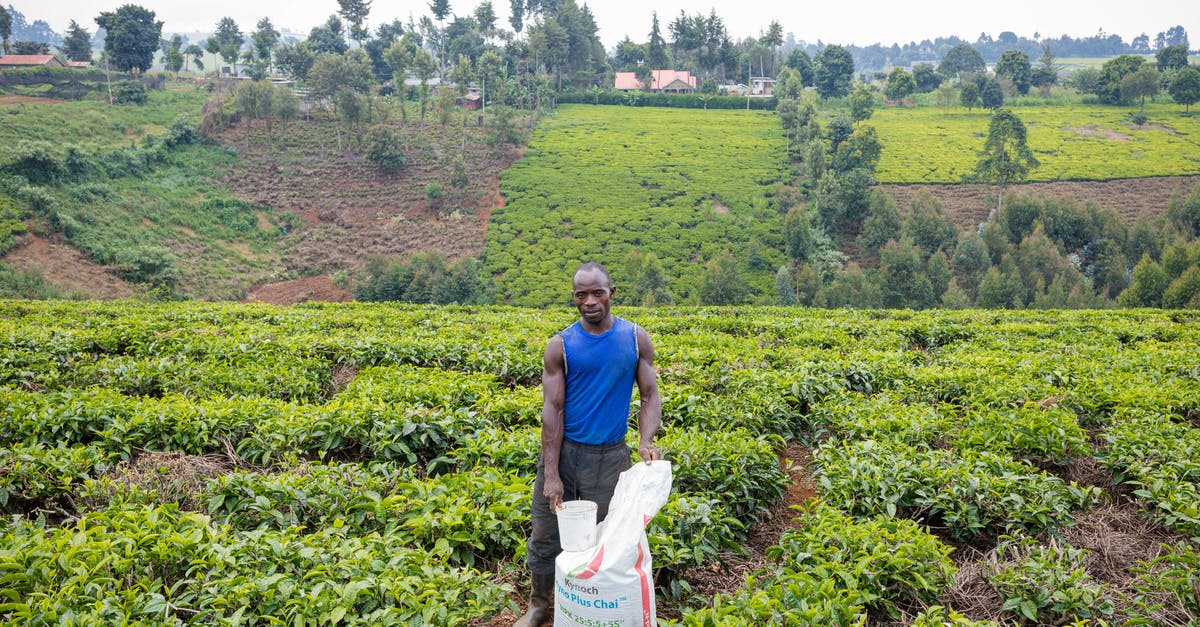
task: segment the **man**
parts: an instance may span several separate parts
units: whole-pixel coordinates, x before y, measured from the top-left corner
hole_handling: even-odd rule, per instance
[[[555,512],[564,499],[596,501],[598,521],[604,519],[620,473],[630,467],[629,450],[625,442],[632,389],[636,382],[641,399],[638,423],[640,438],[638,453],[647,463],[660,457],[652,441],[661,421],[661,401],[657,388],[653,346],[647,333],[635,324],[611,315],[610,302],[615,290],[605,267],[587,262],[573,276],[573,299],[581,319],[549,339],[544,353],[542,431],[537,473],[532,496],[532,527],[527,562],[532,575],[532,589],[528,611],[513,627],[535,627],[549,620],[554,591],[555,559],[561,550]]]

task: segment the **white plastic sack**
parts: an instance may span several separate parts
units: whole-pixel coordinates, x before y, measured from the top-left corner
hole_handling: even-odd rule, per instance
[[[638,462],[620,476],[605,520],[599,527],[597,546],[585,551],[560,553],[556,561],[555,606],[554,627],[612,627],[635,626],[654,627],[656,620],[652,564],[644,529],[669,497],[672,477],[671,462],[656,460],[649,464]]]

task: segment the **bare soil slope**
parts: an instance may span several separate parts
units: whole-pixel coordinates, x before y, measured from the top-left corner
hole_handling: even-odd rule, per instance
[[[67,293],[98,299],[115,299],[128,298],[134,294],[133,287],[115,275],[107,268],[96,263],[71,245],[31,235],[27,243],[8,252],[3,258],[5,262],[26,271],[39,272],[45,280]]]
[[[1141,215],[1154,217],[1166,211],[1173,193],[1187,196],[1200,185],[1200,176],[1180,176],[1098,181],[1064,181],[1029,183],[1006,187],[1005,195],[1039,195],[1073,199],[1081,205],[1091,203],[1102,209],[1110,209],[1119,214],[1131,227]],[[961,229],[974,228],[985,219],[996,204],[996,189],[994,185],[974,184],[920,185],[914,184],[886,184],[878,186],[893,198],[900,207],[906,207],[917,194],[925,190],[941,203],[944,209]]]
[[[513,146],[489,147],[484,140],[484,131],[473,118],[465,132],[458,122],[444,127],[427,120],[423,133],[416,122],[391,127],[405,136],[407,165],[394,174],[381,173],[365,161],[364,150],[345,128],[340,129],[342,143],[332,123],[317,122],[276,125],[269,143],[258,126],[250,130],[244,123],[224,133],[221,140],[241,152],[241,163],[230,171],[223,181],[238,197],[267,206],[279,214],[291,212],[299,222],[289,231],[280,251],[287,271],[306,274],[361,270],[369,258],[380,256],[404,256],[433,249],[453,258],[476,255],[482,250],[489,211],[499,202],[498,175],[521,155]],[[451,163],[461,153],[468,182],[461,188],[451,184]],[[273,301],[272,292],[261,286],[248,298]],[[430,184],[439,185],[444,195],[431,200],[427,190]],[[307,299],[325,299],[320,289]]]

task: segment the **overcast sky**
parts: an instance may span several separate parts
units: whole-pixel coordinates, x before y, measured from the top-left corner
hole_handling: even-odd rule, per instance
[[[1188,31],[1192,49],[1200,46],[1200,4],[1194,0],[1159,0],[1132,3],[1127,0],[1058,1],[1009,0],[1001,2],[910,0],[834,0],[802,2],[798,0],[718,0],[707,2],[686,2],[675,0],[593,0],[587,3],[596,17],[602,42],[610,49],[625,36],[642,43],[650,30],[652,11],[657,11],[666,37],[666,24],[683,10],[690,14],[717,11],[734,39],[759,35],[772,20],[778,20],[798,40],[844,44],[901,43],[954,34],[972,42],[984,31],[994,37],[1004,30],[1023,36],[1091,36],[1101,30],[1129,41],[1143,32],[1153,37],[1178,23]],[[337,0],[55,0],[48,2],[0,0],[17,8],[30,21],[44,19],[60,34],[73,18],[91,32],[96,28],[93,17],[130,1],[155,11],[168,33],[210,31],[221,16],[232,16],[247,34],[261,17],[268,16],[277,27],[305,33],[338,9]],[[373,0],[369,25],[428,14],[427,0]],[[454,14],[471,14],[480,0],[450,0]],[[507,27],[510,0],[491,0],[501,23]]]

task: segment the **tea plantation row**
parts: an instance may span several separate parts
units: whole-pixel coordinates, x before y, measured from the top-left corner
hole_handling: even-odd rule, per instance
[[[546,337],[573,321],[572,311],[367,305],[307,305],[284,309],[261,305],[4,302],[0,312],[0,620],[32,623],[141,621],[148,623],[275,622],[463,624],[512,606],[508,572],[522,562],[538,437],[540,356]],[[675,493],[649,529],[664,613],[686,624],[859,624],[872,614],[937,623],[954,608],[922,609],[940,603],[955,575],[949,543],[1005,534],[1032,543],[1108,497],[1108,486],[1079,485],[1058,477],[1071,462],[1094,458],[1132,486],[1140,507],[1179,536],[1168,560],[1147,570],[1140,601],[1102,590],[1090,611],[1113,621],[1174,593],[1200,617],[1195,590],[1161,573],[1199,565],[1200,484],[1200,333],[1196,315],[1149,312],[920,312],[670,308],[620,311],[648,329],[656,343],[665,425],[658,444],[676,466]],[[808,506],[803,528],[785,533],[766,568],[740,589],[703,602],[691,597],[684,574],[690,566],[713,566],[743,546],[749,526],[779,503],[789,481],[777,458],[786,441],[799,438],[813,446],[820,503]],[[1048,622],[1076,615],[1024,599],[1020,587],[996,580],[1016,602],[1011,615]]]

